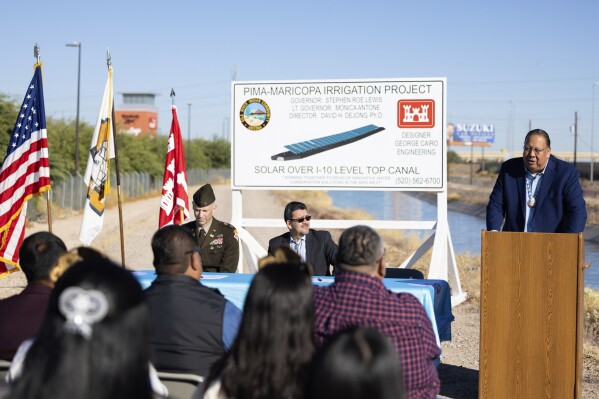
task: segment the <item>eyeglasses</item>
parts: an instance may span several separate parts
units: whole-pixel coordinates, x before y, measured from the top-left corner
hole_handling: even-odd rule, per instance
[[[308,215],[306,216],[301,218],[295,219],[290,219],[290,221],[293,221],[298,223],[302,223],[305,221],[303,220],[310,221],[312,217],[313,216]]]
[[[535,155],[538,155],[544,151],[547,150],[547,147],[542,149],[535,148],[524,146],[523,148],[523,152],[526,154],[530,153],[531,151],[534,152]]]
[[[194,247],[194,249],[190,251],[186,251],[185,254],[186,255],[195,253],[199,253],[201,252],[201,248],[199,247]]]

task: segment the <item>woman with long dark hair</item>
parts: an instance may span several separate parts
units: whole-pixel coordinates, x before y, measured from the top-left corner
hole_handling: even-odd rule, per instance
[[[269,264],[257,273],[249,289],[244,306],[242,322],[236,339],[230,351],[213,367],[209,376],[204,384],[205,389],[204,398],[253,399],[298,399],[304,397],[309,375],[309,369],[314,351],[312,289],[311,280],[304,265],[290,264]]]
[[[39,334],[27,352],[24,362],[22,374],[15,380],[8,398],[85,398],[89,399],[118,398],[152,398],[152,392],[149,375],[149,333],[148,312],[140,285],[130,273],[106,259],[90,258],[76,264],[67,270],[59,279],[51,295],[46,315]]]

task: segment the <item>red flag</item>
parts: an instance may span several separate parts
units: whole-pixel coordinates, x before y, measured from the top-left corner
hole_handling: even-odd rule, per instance
[[[35,67],[34,75],[28,88],[17,118],[0,172],[0,277],[19,270],[18,259],[18,253],[25,234],[25,219],[28,200],[34,195],[41,193],[50,189],[50,179],[46,125],[41,72],[41,63],[37,63]]]
[[[181,224],[189,218],[189,205],[186,168],[183,145],[180,128],[177,116],[177,108],[173,104],[172,109],[173,118],[168,143],[168,147],[166,158],[161,200],[159,218],[159,228],[169,224]]]

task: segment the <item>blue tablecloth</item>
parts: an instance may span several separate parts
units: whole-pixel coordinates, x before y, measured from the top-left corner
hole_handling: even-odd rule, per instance
[[[394,292],[406,292],[415,296],[423,306],[433,326],[438,342],[451,340],[451,323],[454,319],[451,309],[451,302],[448,282],[440,280],[396,279],[391,278],[383,280],[385,287]],[[255,274],[208,273],[204,272],[201,281],[205,286],[219,289],[224,296],[242,310],[249,286]],[[144,289],[148,287],[156,277],[154,270],[133,271],[133,273]],[[312,277],[312,281],[315,286],[325,286],[334,282],[334,277]]]
[[[447,281],[443,280],[423,279],[424,280],[416,279],[384,279],[386,286],[392,290],[387,283],[387,281],[400,281],[412,284],[417,284],[431,286],[434,290],[434,301],[433,305],[439,337],[441,341],[451,341],[451,324],[455,319],[452,313],[451,300],[451,294],[449,285]]]

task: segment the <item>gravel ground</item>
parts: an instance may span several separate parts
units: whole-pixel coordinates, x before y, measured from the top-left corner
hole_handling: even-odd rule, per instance
[[[468,301],[452,309],[456,319],[452,324],[452,341],[442,343],[443,355],[438,371],[442,382],[440,398],[467,399],[478,397],[479,319],[478,302]],[[159,198],[155,197],[123,204],[126,266],[131,270],[152,269],[152,255],[150,245],[150,239],[157,227]],[[243,213],[245,217],[260,218],[281,218],[283,208],[268,191],[243,191],[244,202]],[[118,208],[114,207],[106,211],[103,229],[92,246],[104,252],[116,261],[121,260],[118,220]],[[53,221],[53,232],[64,240],[68,248],[79,246],[78,235],[82,215],[73,215]],[[231,198],[229,185],[214,185],[218,206],[214,217],[228,222],[231,217]],[[22,272],[16,272],[0,280],[0,299],[20,292],[24,287],[26,282]],[[599,398],[599,379],[597,370],[585,368],[585,375],[583,399]],[[260,244],[266,249],[268,239],[286,230],[281,219],[281,228],[249,229]],[[27,234],[48,229],[46,224],[35,223],[27,228]],[[194,192],[198,187],[190,187],[190,192]]]

